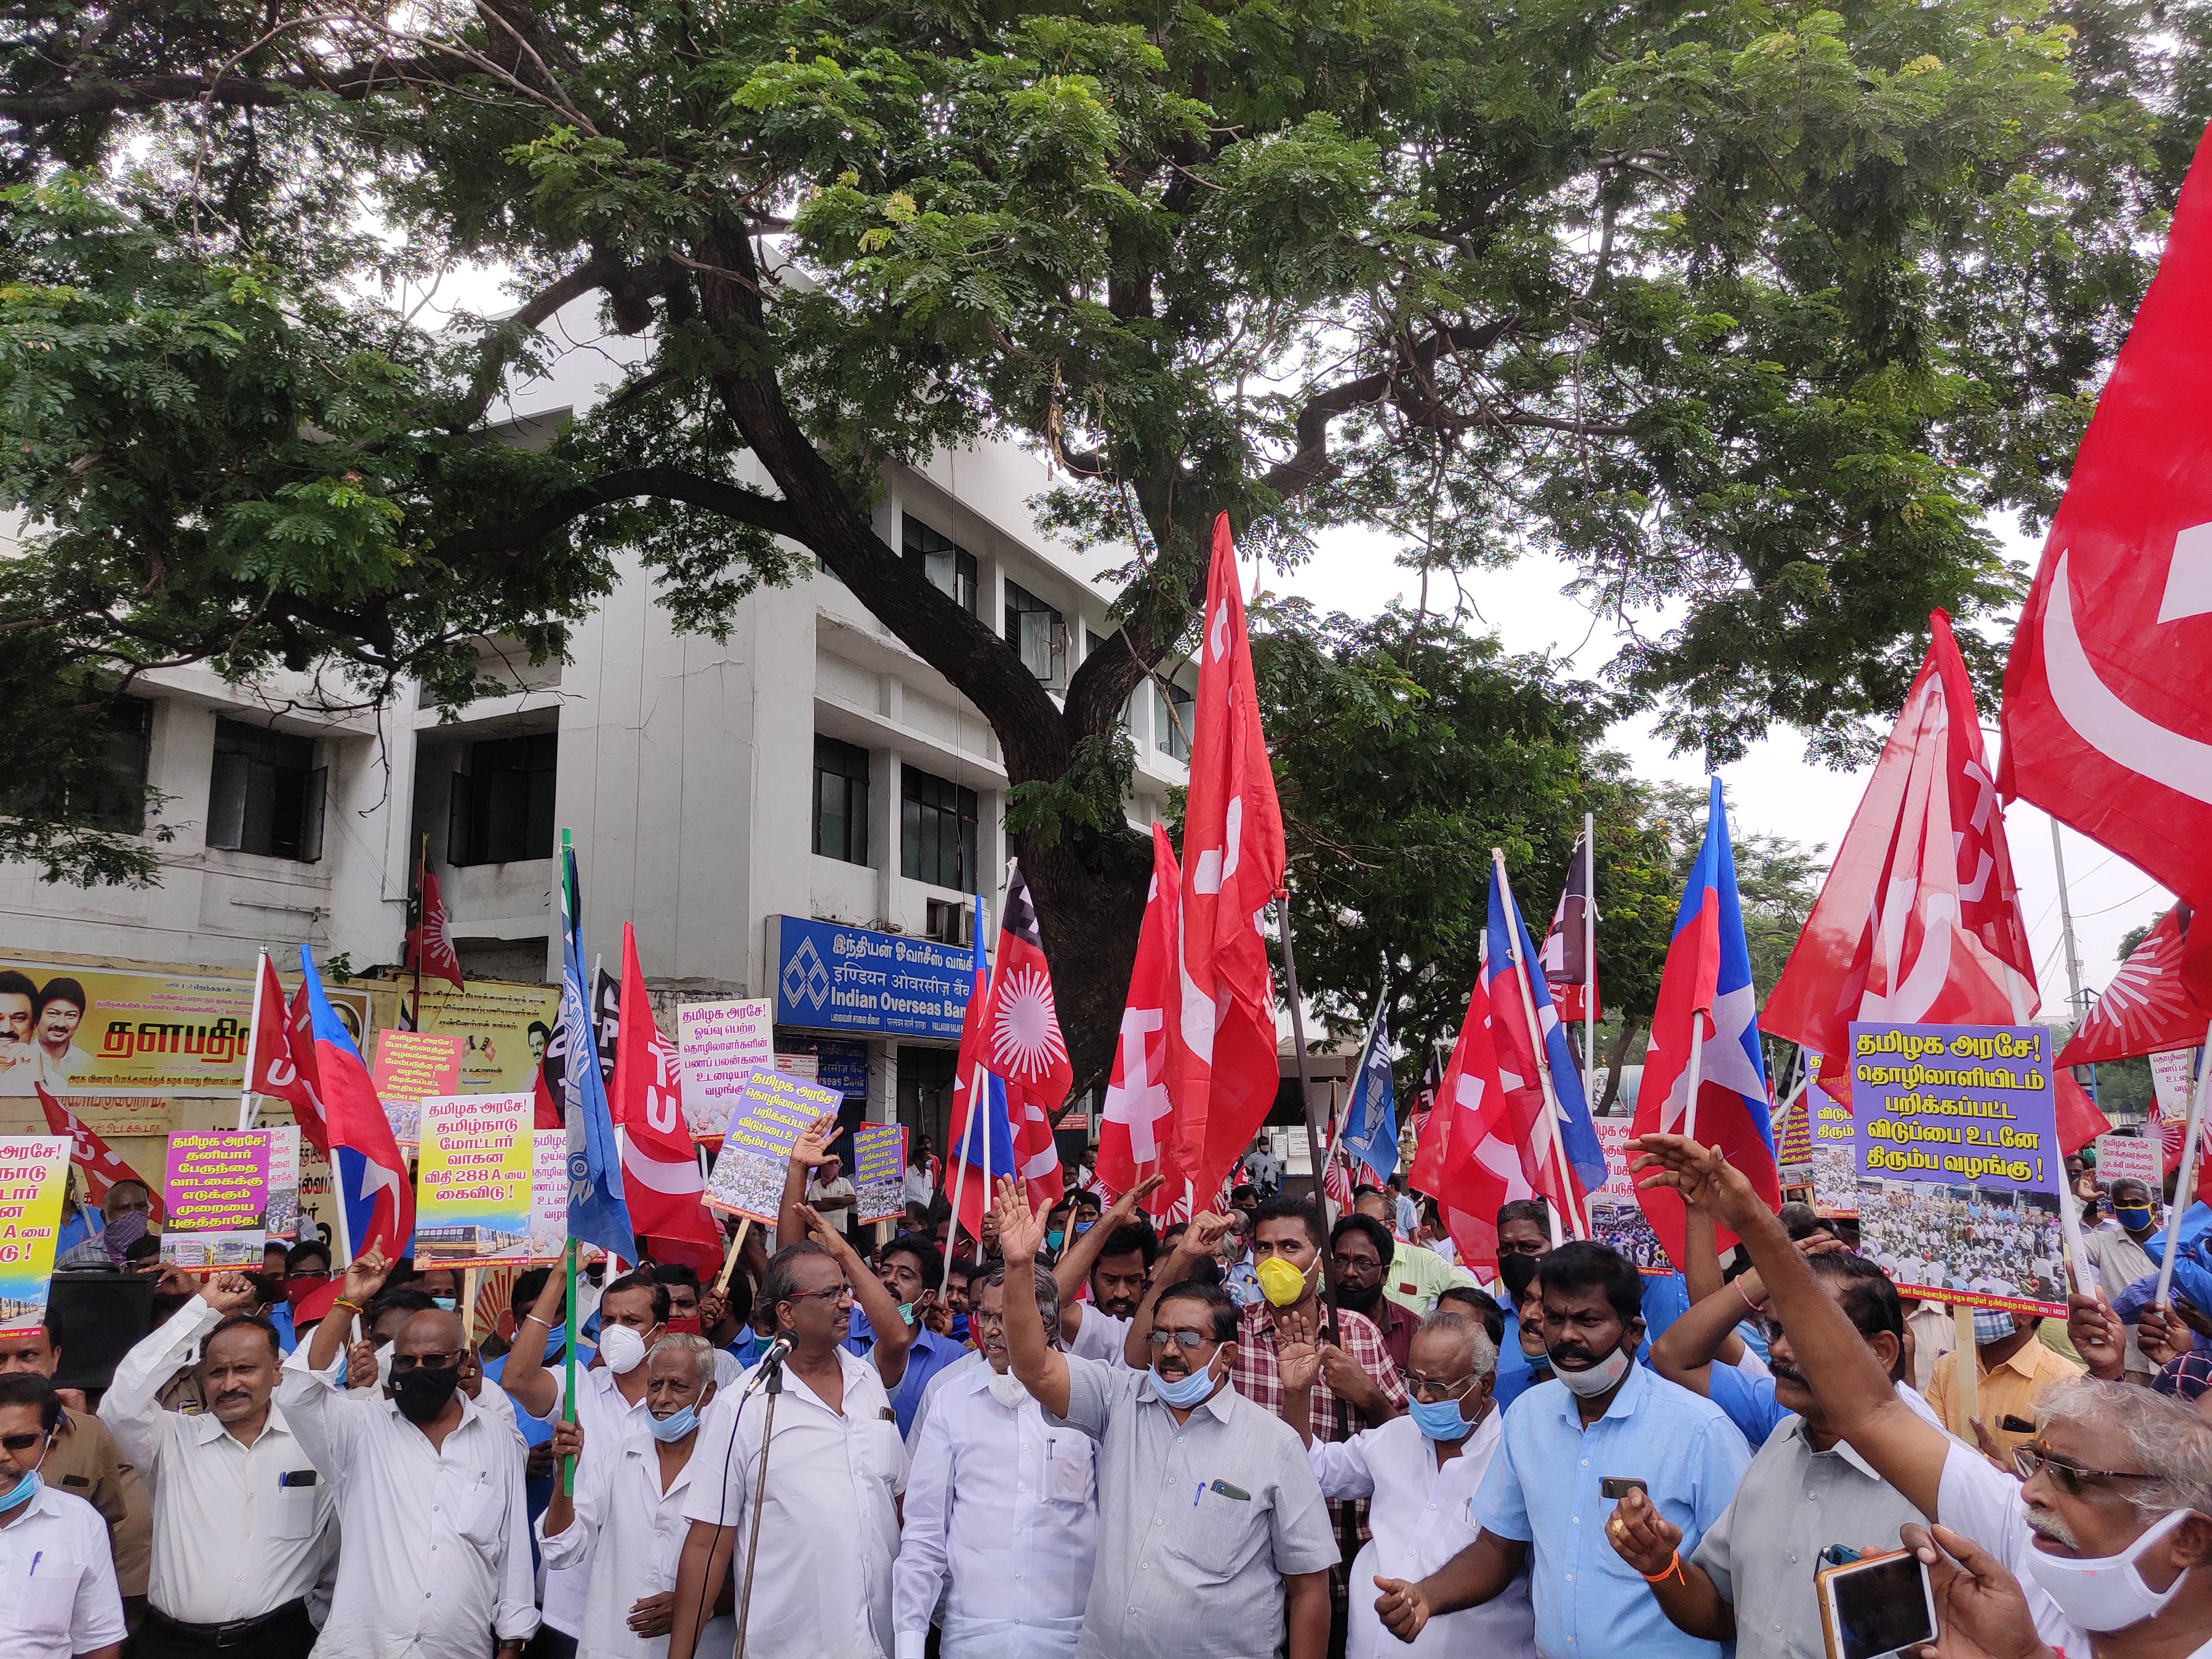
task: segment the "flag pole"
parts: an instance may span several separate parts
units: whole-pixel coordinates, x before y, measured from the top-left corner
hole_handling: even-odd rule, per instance
[[[2171,1308],[2170,1291],[2180,1230],[2181,1217],[2191,1203],[2201,1151],[2208,1083],[2212,1083],[2212,1023],[2209,1023],[2197,1079],[2187,1115],[2173,1201],[2167,1208],[2164,1248],[2154,1304],[2163,1308]]]
[[[564,1307],[565,1321],[563,1418],[571,1424],[576,1420],[576,1356],[578,1329],[578,1244],[573,1235],[568,1240],[565,1253],[566,1291]],[[562,858],[559,878],[562,884],[564,932],[574,907],[574,898],[568,887],[568,868],[573,848],[571,830],[564,825],[560,833]],[[573,1497],[577,1460],[571,1456],[562,1460],[561,1474],[562,1493]],[[419,972],[420,950],[417,953],[417,1001],[419,1022]]]
[[[956,1166],[951,1201],[951,1219],[939,1289],[940,1303],[946,1297],[960,1224],[961,1208],[968,1169],[966,1152],[969,1128],[975,1118],[976,1079],[969,1080],[967,1121],[951,1139],[951,1149],[956,1152]],[[971,926],[971,949],[975,963],[970,977],[970,994],[972,997],[975,977],[982,970],[982,908],[980,893],[975,895]],[[984,1208],[989,1208],[994,1198],[987,1185],[983,1195]],[[975,1242],[978,1265],[981,1261],[980,1220]]]
[[[254,977],[254,993],[250,1012],[248,1047],[242,1081],[236,1128],[242,1132],[251,1127],[253,1113],[253,1081],[267,959],[266,947],[258,950]]]
[[[1563,1207],[1577,1239],[1585,1237],[1583,1222],[1573,1206],[1571,1169],[1566,1158],[1559,1122],[1559,1110],[1551,1074],[1544,1034],[1538,1019],[1528,977],[1528,968],[1520,947],[1519,927],[1508,925],[1507,950],[1522,1002],[1541,1087],[1552,1150],[1560,1187]],[[1507,905],[1517,918],[1517,905],[1511,893],[1502,849],[1492,848],[1493,866]]]
[[[1695,1143],[1698,1097],[1701,1083],[1705,1015],[1700,1011],[1692,1010],[1692,1044],[1687,1069],[1687,1088],[1682,1132],[1685,1138]]]
[[[1287,882],[1276,896],[1290,1018],[1302,1109],[1309,1149],[1310,1165],[1316,1185],[1315,1198],[1316,1212],[1325,1217],[1328,1212],[1322,1185],[1326,1176],[1311,1087],[1310,1061],[1304,1036],[1302,1006],[1297,975]],[[1336,1286],[1330,1250],[1325,1247],[1319,1252],[1324,1299],[1328,1313],[1327,1329],[1332,1341],[1337,1339],[1340,1324]]]
[[[418,1031],[423,1030],[422,964],[425,945],[424,933],[427,928],[426,885],[427,868],[427,831],[422,836],[415,899],[416,924],[413,955],[413,979],[414,998],[412,1018],[413,1029]],[[567,843],[567,833],[563,830],[564,850]]]
[[[1583,842],[1585,850],[1584,975],[1585,1050],[1583,1059],[1585,1100],[1594,1115],[1597,1110],[1595,1081],[1598,1015],[1595,975],[1595,924],[1596,920],[1595,860],[1594,813],[1585,812],[1583,821]]]

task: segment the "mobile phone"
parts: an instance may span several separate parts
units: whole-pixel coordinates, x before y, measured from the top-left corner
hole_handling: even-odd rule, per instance
[[[2008,1413],[2001,1418],[1998,1427],[2004,1432],[2033,1435],[2037,1432],[2037,1426],[2033,1421],[2023,1419],[2015,1414]]]
[[[1601,1493],[1603,1498],[1617,1501],[1624,1498],[1632,1490],[1641,1492],[1648,1498],[1649,1494],[1647,1483],[1640,1477],[1602,1477],[1601,1483]]]
[[[1930,1582],[1924,1565],[1909,1553],[1900,1551],[1864,1557],[1851,1564],[1822,1569],[1816,1575],[1816,1586],[1828,1659],[1879,1659],[1936,1640],[1936,1625]]]

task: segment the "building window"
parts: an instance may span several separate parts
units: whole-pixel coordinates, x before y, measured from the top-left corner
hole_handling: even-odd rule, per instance
[[[475,742],[468,746],[466,769],[453,773],[449,803],[447,861],[459,866],[551,858],[555,849],[558,733],[547,732]]]
[[[978,807],[976,792],[911,767],[902,768],[902,868],[907,878],[967,892],[976,891]]]
[[[931,583],[952,598],[972,615],[978,609],[978,565],[975,556],[961,548],[950,538],[909,514],[902,514],[902,552],[907,562],[920,571]]]
[[[73,816],[80,812],[97,829],[128,834],[139,834],[144,828],[145,787],[148,777],[151,704],[141,698],[118,697],[106,705],[94,721],[95,738],[111,773],[76,788],[55,786],[45,779],[15,784],[0,790],[0,816],[26,815],[44,811],[57,794],[60,811]]]
[[[1010,580],[1006,585],[1003,633],[1009,642],[1014,644],[1024,665],[1044,684],[1056,687],[1065,683],[1068,635],[1061,613]]]
[[[1154,678],[1156,746],[1175,760],[1188,763],[1194,714],[1194,693],[1174,681]]]
[[[870,757],[867,750],[818,734],[815,739],[812,849],[815,854],[856,865],[867,865]]]
[[[930,899],[926,901],[925,917],[925,936],[931,940],[957,946],[970,946],[973,943],[971,924],[974,907],[969,902]]]
[[[218,718],[212,767],[207,841],[209,847],[307,862],[318,861],[321,853],[326,769],[315,765],[314,741],[305,737]]]

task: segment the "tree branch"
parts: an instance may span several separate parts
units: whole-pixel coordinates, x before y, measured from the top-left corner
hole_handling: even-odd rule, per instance
[[[429,556],[447,562],[484,553],[522,553],[588,513],[623,501],[644,496],[684,502],[775,534],[801,539],[798,521],[787,503],[747,489],[665,465],[619,470],[555,495],[533,513],[506,525],[476,527],[446,538],[429,549]]]

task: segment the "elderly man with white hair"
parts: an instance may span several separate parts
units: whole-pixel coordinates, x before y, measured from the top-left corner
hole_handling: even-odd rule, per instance
[[[1401,1374],[1412,1398],[1407,1414],[1338,1442],[1315,1441],[1311,1430],[1311,1399],[1321,1358],[1310,1333],[1300,1330],[1279,1350],[1285,1399],[1281,1414],[1304,1442],[1323,1495],[1331,1499],[1370,1499],[1369,1538],[1351,1568],[1346,1659],[1382,1659],[1407,1650],[1382,1626],[1371,1589],[1377,1576],[1416,1582],[1437,1570],[1476,1539],[1481,1530],[1470,1505],[1502,1443],[1502,1413],[1494,1399],[1498,1353],[1480,1318],[1441,1308],[1419,1322]],[[1410,1645],[1413,1652],[1431,1655],[1481,1655],[1486,1659],[1534,1659],[1534,1619],[1528,1570],[1525,1564],[1504,1593],[1480,1606],[1431,1619]]]
[[[917,1431],[905,1499],[903,1535],[892,1582],[896,1659],[921,1659],[933,1611],[949,1583],[943,1618],[944,1659],[1047,1659],[1076,1653],[1097,1547],[1097,1443],[1077,1429],[1053,1426],[1011,1369],[1005,1322],[1007,1267],[1003,1263],[974,1283],[969,1320],[983,1363],[949,1368]],[[1013,1269],[1030,1273],[1048,1339],[1060,1346],[1060,1295],[1053,1270],[1038,1261]]]
[[[537,1527],[548,1571],[572,1570],[583,1577],[586,1586],[577,1659],[665,1659],[672,1621],[677,1566],[688,1528],[684,1509],[695,1478],[693,1466],[701,1413],[716,1393],[716,1348],[702,1335],[682,1334],[661,1337],[644,1360],[646,1417],[625,1424],[618,1443],[580,1462],[573,1497],[556,1488]],[[726,1617],[708,1622],[699,1639],[701,1654],[728,1656],[734,1649],[734,1623]],[[556,1458],[581,1455],[585,1436],[580,1423],[562,1420],[553,1428],[551,1444]],[[723,1473],[714,1468],[699,1477],[712,1485]]]

